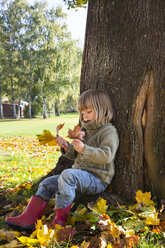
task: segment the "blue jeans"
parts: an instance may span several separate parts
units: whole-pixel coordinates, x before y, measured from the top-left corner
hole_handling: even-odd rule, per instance
[[[61,209],[65,208],[71,204],[74,201],[76,193],[76,190],[84,194],[92,195],[93,194],[98,194],[102,192],[106,189],[108,185],[107,183],[103,183],[97,176],[87,171],[85,171],[78,169],[66,169],[59,175],[52,176],[48,178],[47,178],[40,183],[37,191],[35,195],[40,197],[46,201],[48,201],[50,198],[55,197],[56,207],[57,209]]]

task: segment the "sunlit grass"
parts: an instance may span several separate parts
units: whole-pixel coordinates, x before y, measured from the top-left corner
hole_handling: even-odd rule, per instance
[[[0,122],[0,133],[3,134],[0,138],[0,185],[1,190],[15,187],[20,184],[27,182],[33,184],[39,180],[43,176],[44,176],[55,167],[58,160],[60,156],[59,148],[55,147],[47,146],[39,146],[36,134],[37,135],[42,133],[44,129],[48,129],[56,136],[56,127],[61,123],[65,123],[64,127],[60,131],[60,135],[65,138],[67,134],[69,128],[73,128],[78,122],[78,114],[70,114],[54,118],[46,119],[18,120],[14,121],[4,120]]]
[[[46,174],[53,168],[54,168],[57,162],[60,155],[60,151],[56,151],[56,147],[38,146],[38,143],[36,139],[24,138],[1,138],[0,149],[1,154],[0,157],[0,166],[1,170],[0,179],[1,187],[10,188],[15,186],[21,183],[28,182],[32,183],[37,180],[42,176]]]
[[[78,115],[77,113],[74,113],[70,114],[61,115],[58,117],[53,117],[45,119],[42,118],[42,117],[34,119],[22,119],[18,120],[8,119],[0,120],[0,137],[16,137],[20,136],[25,137],[36,137],[36,135],[42,133],[43,129],[47,129],[50,130],[54,135],[56,132],[56,126],[62,123],[66,123],[65,124],[63,128],[60,132],[61,135],[66,135],[68,129],[73,127],[74,125],[78,123]]]

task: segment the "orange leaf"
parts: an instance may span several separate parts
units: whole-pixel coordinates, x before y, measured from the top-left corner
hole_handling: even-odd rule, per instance
[[[59,124],[56,129],[56,136],[58,137],[59,136],[59,132],[63,127],[65,123],[61,124]]]
[[[71,139],[78,139],[83,140],[83,138],[85,135],[85,131],[81,131],[80,128],[80,126],[78,125],[76,125],[73,130],[69,129],[68,132],[68,137]]]

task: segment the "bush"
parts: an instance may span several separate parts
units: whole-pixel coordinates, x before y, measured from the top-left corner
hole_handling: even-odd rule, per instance
[[[77,99],[74,99],[73,96],[69,95],[68,94],[67,98],[59,103],[59,112],[66,113],[77,112]]]
[[[31,105],[31,117],[34,118],[41,112],[41,106],[36,102],[32,102]],[[24,112],[24,116],[25,118],[29,118],[29,105],[28,105],[26,106],[25,107]]]

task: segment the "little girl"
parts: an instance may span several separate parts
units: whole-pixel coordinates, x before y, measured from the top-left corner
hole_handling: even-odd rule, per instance
[[[62,226],[65,225],[70,212],[71,205],[75,198],[76,190],[84,194],[98,194],[104,191],[110,183],[115,173],[114,162],[115,156],[119,143],[118,135],[115,127],[110,123],[113,113],[111,102],[108,95],[105,91],[92,89],[85,92],[81,95],[78,101],[78,108],[80,115],[81,128],[86,131],[82,141],[76,137],[71,144],[61,137],[56,138],[56,142],[61,148],[62,155],[70,159],[75,161],[71,169],[66,169],[59,175],[52,176],[43,180],[40,184],[35,196],[32,197],[27,207],[23,213],[17,217],[9,217],[4,221],[12,227],[20,227],[24,229],[32,229],[36,221],[42,214],[50,198],[55,195],[56,214],[52,224],[58,224]]]

